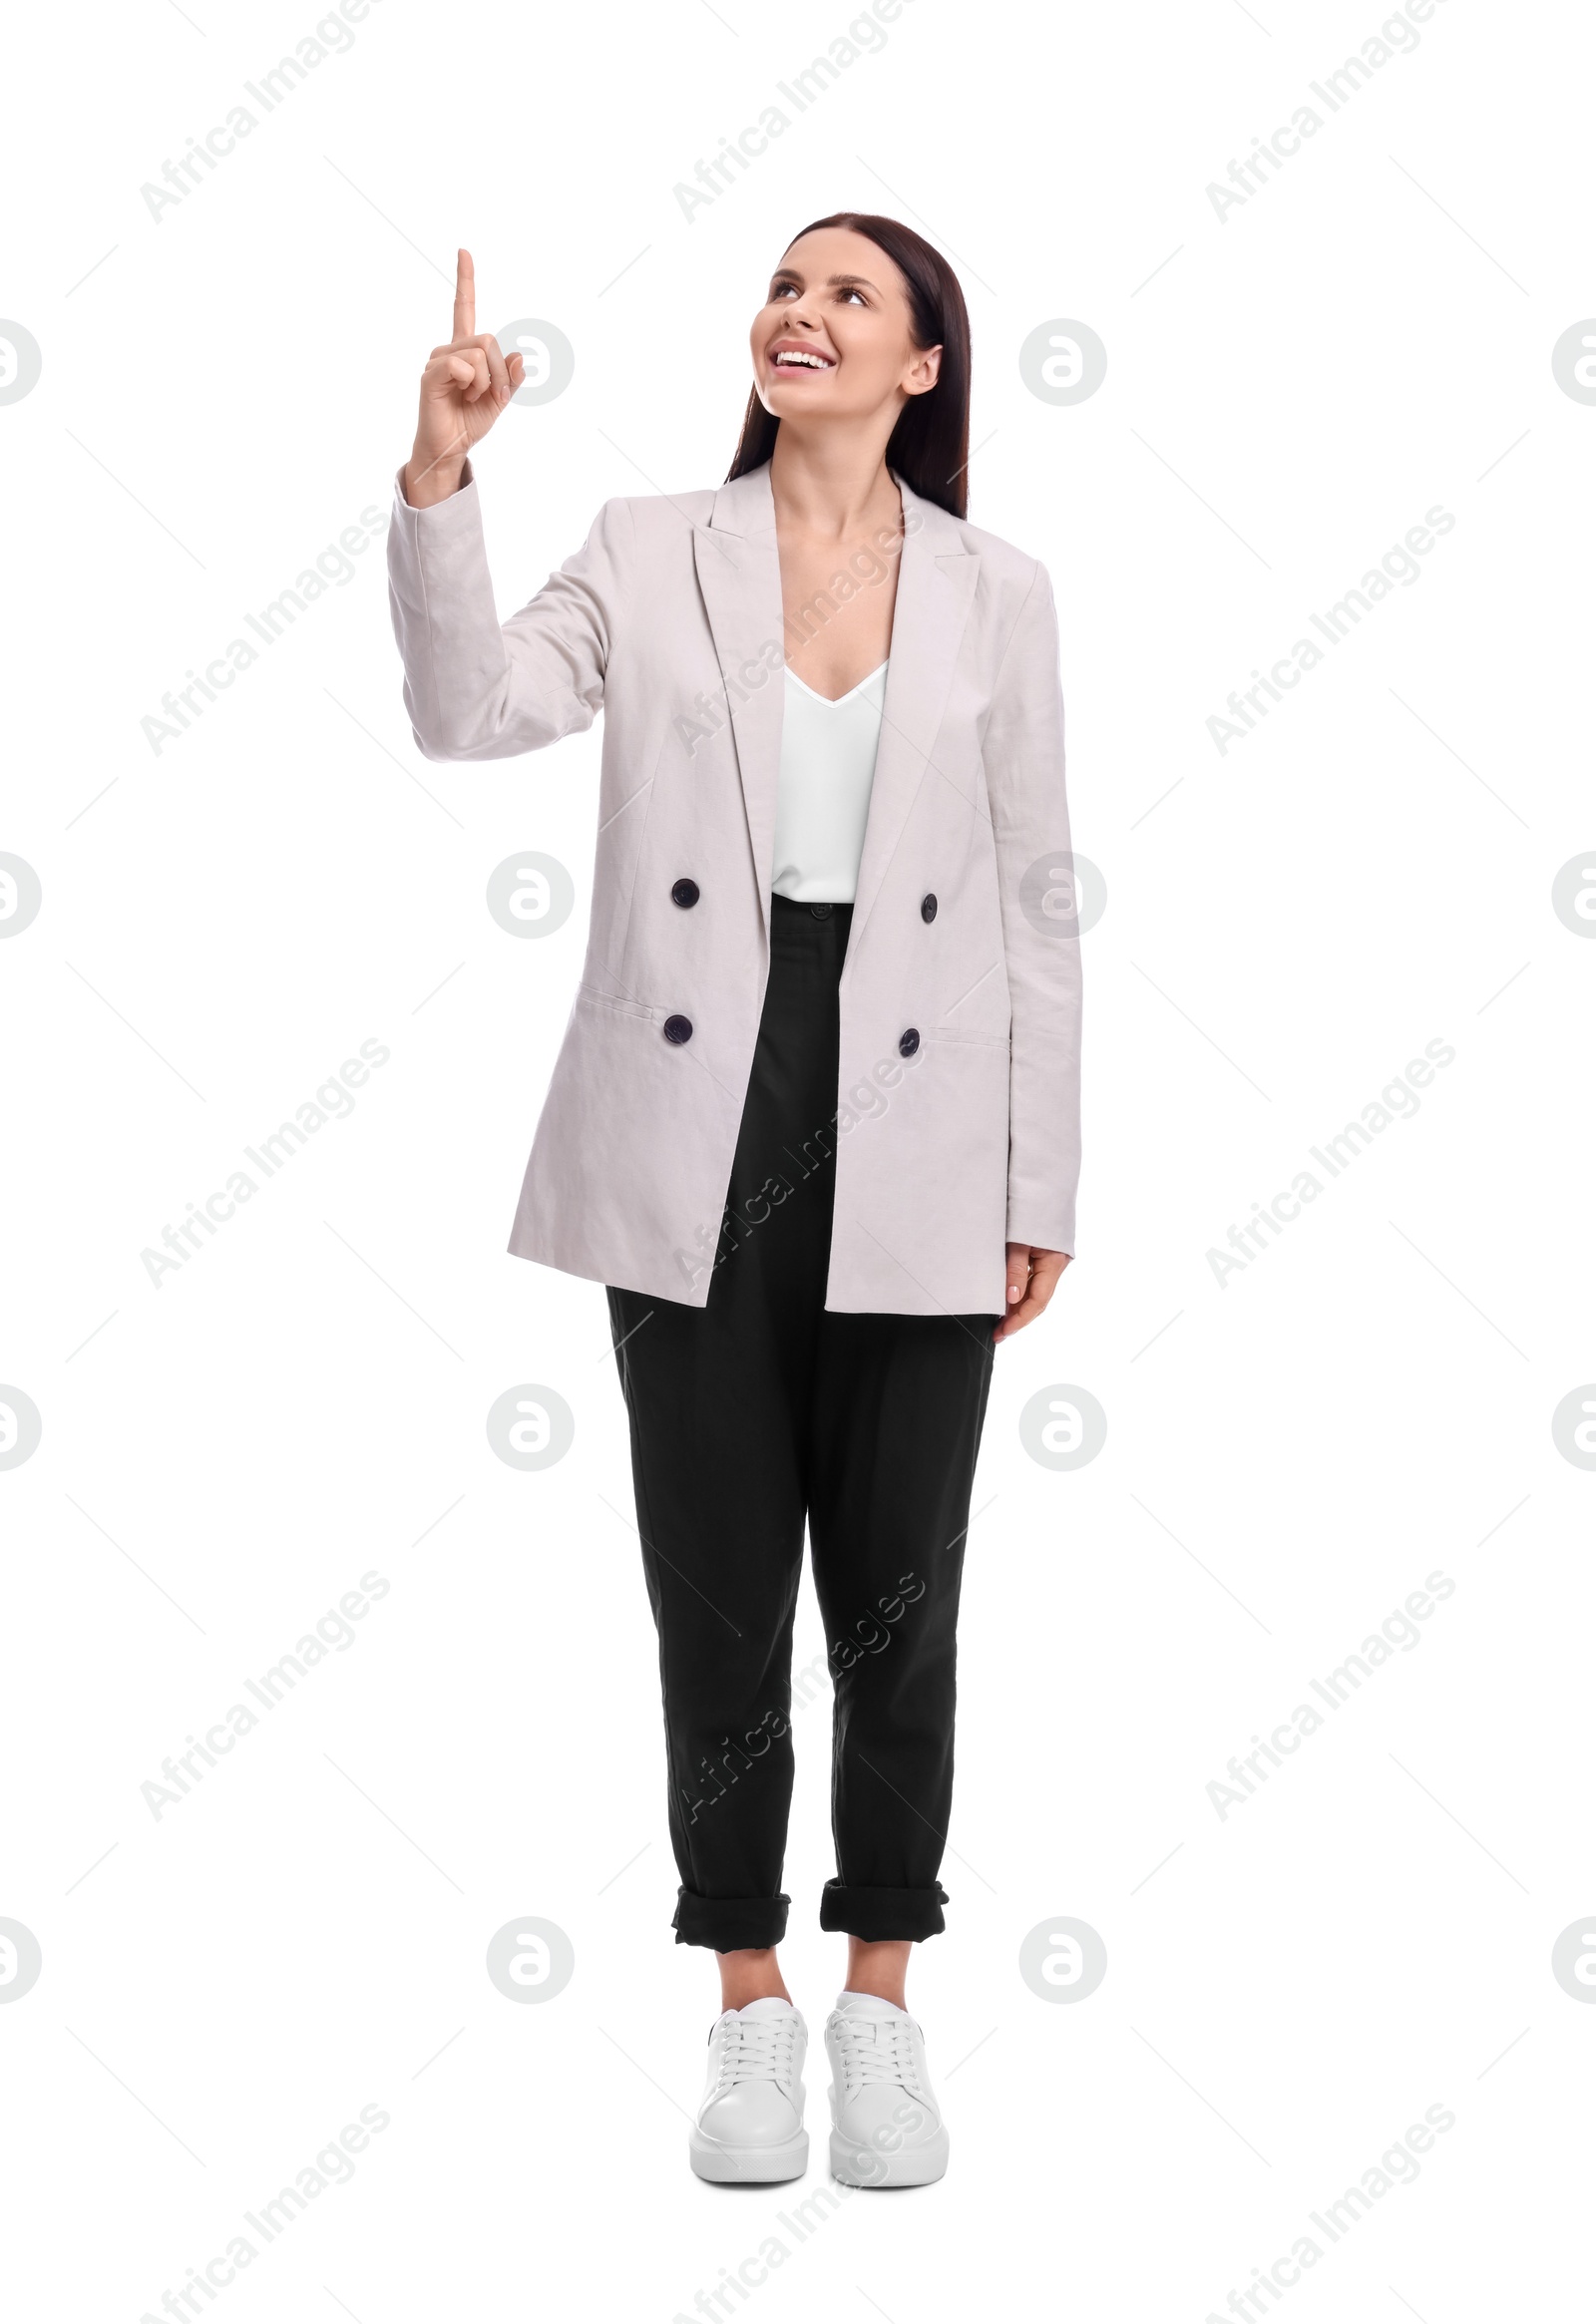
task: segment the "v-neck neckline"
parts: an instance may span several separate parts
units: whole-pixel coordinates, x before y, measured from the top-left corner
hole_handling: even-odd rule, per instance
[[[839,707],[848,702],[889,667],[890,655],[854,687],[840,697],[824,697],[807,685],[790,666],[786,665],[788,677],[815,701],[829,708]]]

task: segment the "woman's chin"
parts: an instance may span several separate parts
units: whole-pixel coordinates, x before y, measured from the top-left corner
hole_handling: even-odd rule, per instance
[[[811,418],[828,419],[838,416],[836,404],[804,387],[797,388],[782,382],[755,381],[755,391],[765,411],[778,420],[800,422]]]

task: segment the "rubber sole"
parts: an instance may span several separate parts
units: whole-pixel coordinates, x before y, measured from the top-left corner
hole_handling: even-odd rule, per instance
[[[831,2134],[830,2157],[832,2175],[842,2183],[862,2187],[922,2185],[941,2179],[947,2170],[950,2144],[948,2130],[943,2126],[930,2140],[912,2147],[901,2146],[894,2152],[882,2152],[869,2145],[847,2140],[835,2129]]]
[[[692,2171],[702,2179],[718,2183],[761,2183],[785,2181],[802,2176],[807,2168],[809,2141],[806,2130],[780,2145],[753,2147],[729,2147],[707,2138],[694,2127],[689,2136],[689,2155]]]

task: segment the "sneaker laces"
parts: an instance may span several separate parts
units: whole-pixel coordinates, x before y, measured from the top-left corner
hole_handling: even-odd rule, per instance
[[[832,2020],[848,2095],[869,2084],[899,2085],[929,2106],[931,2102],[918,2077],[913,2046],[913,2023],[902,2014],[889,2018],[861,2018],[839,2013]]]
[[[741,2082],[769,2082],[781,2085],[791,2084],[797,2027],[795,2013],[778,2018],[750,2019],[735,2017],[717,2027],[720,2050],[715,2096],[720,2097]]]

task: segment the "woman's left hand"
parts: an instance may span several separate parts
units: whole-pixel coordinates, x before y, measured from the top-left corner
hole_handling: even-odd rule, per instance
[[[994,1343],[999,1343],[1035,1320],[1045,1310],[1070,1259],[1068,1254],[1008,1242],[1006,1278],[1007,1313],[994,1334]]]

